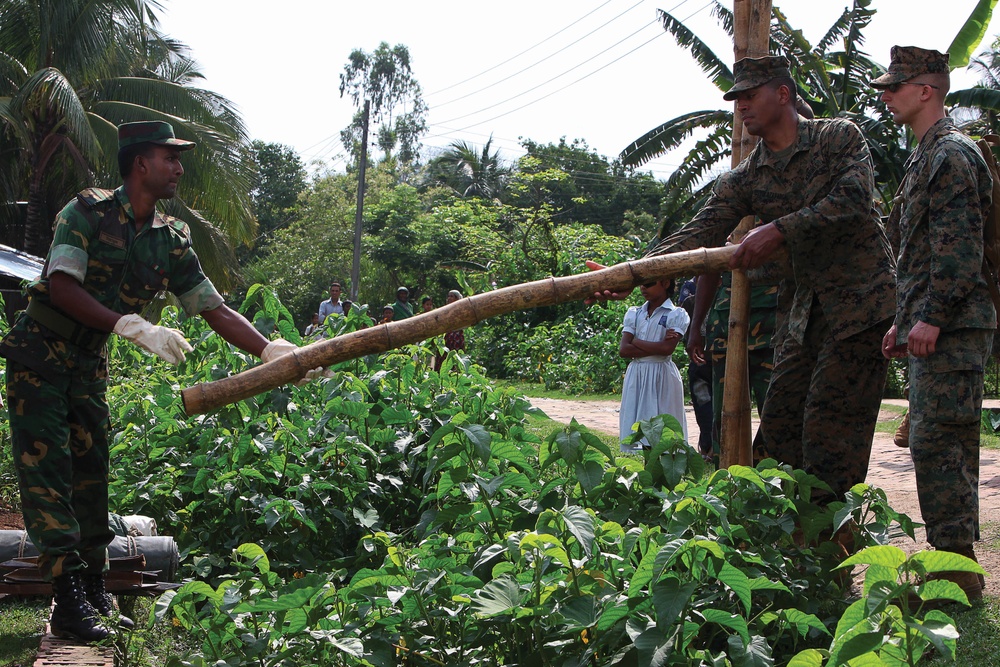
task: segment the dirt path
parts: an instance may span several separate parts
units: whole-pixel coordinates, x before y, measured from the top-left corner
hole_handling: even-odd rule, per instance
[[[896,447],[892,441],[892,433],[876,433],[874,438],[867,482],[884,490],[893,508],[908,515],[915,521],[921,521],[915,486],[913,466],[908,449]],[[988,572],[1000,573],[1000,551],[987,549],[987,544],[1000,535],[1000,451],[985,448],[981,454],[980,489],[980,512],[984,541],[977,545],[977,553],[982,565]],[[533,398],[531,404],[540,409],[553,420],[568,424],[572,418],[591,429],[614,435],[619,431],[619,403],[610,401],[580,401]],[[917,530],[917,544],[906,538],[892,542],[910,553],[927,547],[922,528]],[[1000,595],[1000,576],[987,577],[987,595]],[[699,433],[693,411],[689,406],[686,411],[689,434]],[[879,417],[879,421],[890,421],[898,418],[899,412],[884,409]],[[1000,401],[987,401],[987,407],[1000,407]],[[885,401],[886,404],[905,405],[905,401]]]

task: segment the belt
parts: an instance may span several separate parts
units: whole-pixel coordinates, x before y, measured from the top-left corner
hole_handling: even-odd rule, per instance
[[[71,343],[93,353],[99,352],[104,346],[110,334],[92,329],[81,324],[60,313],[47,305],[33,298],[29,302],[25,312],[35,321]]]

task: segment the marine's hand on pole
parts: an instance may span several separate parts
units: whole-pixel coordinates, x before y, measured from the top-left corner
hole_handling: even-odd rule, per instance
[[[620,293],[607,290],[600,292],[595,292],[592,296],[585,299],[584,303],[589,306],[595,303],[605,304],[608,300],[623,300],[628,298],[633,290]],[[598,271],[608,268],[607,266],[588,260],[585,263],[587,268],[592,271]]]
[[[785,244],[784,234],[772,223],[767,224],[750,230],[739,245],[736,252],[731,259],[729,263],[730,268],[746,270],[758,267],[765,263],[773,254]]]
[[[142,348],[175,365],[181,363],[185,358],[185,353],[193,350],[192,346],[187,342],[182,332],[176,329],[153,325],[137,314],[127,314],[121,316],[115,325],[113,331],[120,336],[127,339]]]

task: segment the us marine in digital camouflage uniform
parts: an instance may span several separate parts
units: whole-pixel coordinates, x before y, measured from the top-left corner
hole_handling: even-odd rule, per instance
[[[756,215],[761,222],[742,240],[730,267],[748,269],[762,265],[780,248],[787,248],[794,278],[784,281],[779,296],[779,316],[788,328],[775,352],[774,370],[761,417],[765,450],[777,459],[815,474],[832,488],[833,495],[813,496],[819,503],[841,498],[852,486],[865,480],[888,362],[876,349],[891,321],[894,274],[887,240],[873,205],[874,180],[869,151],[860,130],[846,119],[803,119],[796,111],[796,89],[783,56],[739,60],[734,67],[735,83],[724,99],[735,100],[747,131],[762,140],[740,165],[719,177],[709,201],[690,223],[661,243],[655,252],[673,252],[724,244],[743,216]],[[594,298],[618,298],[622,296],[606,292]]]
[[[29,305],[0,344],[0,354],[7,359],[7,395],[13,452],[27,534],[40,553],[39,566],[44,577],[53,583],[55,604],[50,623],[53,634],[89,642],[103,639],[114,633],[104,619],[113,615],[113,601],[104,588],[107,546],[114,537],[108,523],[109,411],[105,396],[108,377],[105,342],[112,331],[176,365],[191,348],[179,331],[149,324],[137,313],[162,289],[175,293],[188,315],[201,314],[214,330],[236,346],[267,361],[296,348],[285,340],[267,341],[245,318],[228,308],[201,268],[186,225],[155,210],[157,200],[173,197],[183,169],[179,154],[195,144],[175,138],[172,126],[164,122],[126,123],[119,128],[119,167],[125,184],[115,190],[85,189],[56,216],[54,236],[41,277],[28,286]],[[121,627],[132,627],[131,619],[119,618]]]
[[[953,121],[945,115],[944,100],[949,88],[949,56],[936,51],[895,45],[887,73],[873,81],[896,122],[908,125],[920,142],[906,164],[906,174],[887,226],[897,256],[896,318],[883,339],[883,352],[887,358],[908,356],[910,392],[910,422],[909,445],[914,463],[919,503],[928,541],[934,548],[975,558],[973,544],[978,534],[980,416],[983,394],[984,370],[996,325],[996,312],[981,270],[983,259],[983,226],[992,198],[992,178],[977,146],[957,129]],[[982,579],[975,574],[949,571],[938,576],[959,583],[970,599],[982,597]]]

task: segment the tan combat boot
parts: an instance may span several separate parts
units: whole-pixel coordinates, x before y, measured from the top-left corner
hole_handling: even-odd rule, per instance
[[[893,441],[896,446],[903,448],[909,447],[909,438],[910,416],[909,409],[904,415],[901,423],[894,434]]]

